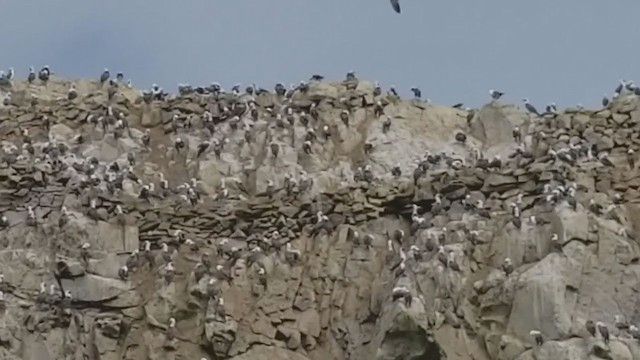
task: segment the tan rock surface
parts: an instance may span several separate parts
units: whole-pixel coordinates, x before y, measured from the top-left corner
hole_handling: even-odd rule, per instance
[[[364,81],[310,83],[287,98],[285,89],[250,95],[184,88],[180,95],[136,91],[123,85],[76,80],[78,98],[67,99],[70,81],[53,77],[47,84],[13,82],[11,103],[0,108],[0,127],[3,149],[0,165],[0,211],[8,222],[0,227],[0,263],[1,281],[0,352],[1,359],[325,359],[539,359],[640,359],[640,347],[629,328],[616,328],[613,316],[623,315],[627,325],[638,324],[637,293],[640,278],[637,210],[638,172],[627,165],[626,148],[638,149],[638,97],[623,95],[604,111],[570,110],[535,118],[499,101],[486,105],[467,120],[468,111],[397,98]],[[613,168],[581,152],[573,164],[559,157],[569,145],[608,151]],[[589,335],[584,326],[588,319],[608,325],[612,341]],[[521,126],[526,150],[536,156],[530,161],[517,153],[511,132],[514,125]],[[488,160],[500,155],[502,164],[482,170],[475,148]],[[464,204],[465,196],[482,201],[490,218]],[[510,203],[517,201],[522,214],[519,228],[512,219]],[[543,344],[537,347],[529,334],[534,328],[542,333]],[[591,198],[604,208],[600,215],[588,209]],[[576,182],[575,211],[566,192]],[[437,246],[442,245],[451,262],[442,263]],[[418,163],[427,167],[426,173],[414,179]],[[464,145],[454,139],[459,131],[468,134]],[[406,288],[412,302],[394,296]],[[504,272],[505,257],[513,261],[513,271]],[[119,268],[129,266],[127,279],[119,278]],[[151,183],[148,200],[138,195]],[[142,141],[148,128],[151,140],[148,147]],[[127,120],[128,128],[118,128],[117,119]],[[207,140],[210,145],[198,156],[200,145]],[[169,183],[168,190],[162,187],[160,172]],[[548,148],[559,152],[557,160],[549,156]],[[317,226],[317,212],[328,217]],[[35,221],[28,216],[28,207],[34,208]],[[412,204],[419,205],[419,214],[412,214]],[[63,299],[60,286],[72,296]]]

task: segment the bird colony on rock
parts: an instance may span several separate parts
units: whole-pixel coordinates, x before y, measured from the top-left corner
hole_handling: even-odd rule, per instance
[[[613,318],[591,299],[584,316],[557,325],[543,318],[546,305],[521,294],[543,265],[572,270],[574,255],[604,248],[605,231],[613,232],[622,246],[638,250],[629,203],[639,195],[635,151],[638,141],[638,87],[624,80],[600,110],[559,109],[552,103],[542,113],[524,98],[525,115],[507,131],[509,140],[493,148],[483,145],[475,128],[489,124],[484,114],[504,111],[503,92],[490,90],[490,102],[481,109],[468,109],[461,104],[439,109],[412,87],[413,99],[402,100],[393,86],[386,93],[378,83],[371,85],[349,72],[342,83],[327,83],[320,74],[289,88],[277,83],[273,91],[236,85],[226,92],[218,83],[202,87],[180,84],[174,96],[157,85],[138,94],[119,72],[114,80],[106,68],[97,81],[69,82],[56,78],[47,65],[37,73],[31,68],[25,82],[16,80],[13,69],[0,75],[0,88],[6,93],[0,113],[3,153],[0,177],[5,189],[0,204],[0,242],[24,259],[7,258],[0,280],[0,309],[4,317],[20,313],[20,327],[3,322],[0,343],[3,359],[61,356],[117,353],[119,358],[202,356],[206,359],[246,356],[281,356],[389,359],[450,353],[462,346],[443,334],[461,333],[478,338],[478,355],[485,358],[556,359],[554,343],[573,348],[578,353],[616,359],[621,343],[638,353],[636,315],[619,309]],[[403,158],[383,158],[385,149],[402,146],[418,133],[396,136],[421,121],[432,127],[432,120],[410,119],[412,113],[431,114],[442,112],[463,120],[442,141],[444,152],[411,145]],[[29,336],[35,332],[85,345],[69,348]],[[352,162],[328,176],[324,172],[339,165],[338,158]],[[495,335],[510,337],[506,346],[496,346]],[[86,327],[93,327],[94,335],[72,335]],[[620,263],[631,266],[638,256]],[[413,334],[397,341],[398,334]]]

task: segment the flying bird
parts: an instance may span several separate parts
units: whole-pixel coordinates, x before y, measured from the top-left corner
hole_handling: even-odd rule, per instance
[[[400,0],[390,0],[392,7],[396,13],[400,14],[401,12],[399,1]]]

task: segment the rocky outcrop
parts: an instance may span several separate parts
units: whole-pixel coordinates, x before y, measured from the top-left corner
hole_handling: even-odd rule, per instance
[[[0,231],[3,310],[0,325],[0,353],[3,359],[346,359],[640,359],[640,348],[629,325],[637,322],[635,294],[640,250],[635,235],[639,172],[627,164],[627,149],[637,147],[638,96],[624,93],[604,110],[569,109],[536,117],[495,101],[473,111],[437,106],[417,99],[405,100],[354,78],[341,83],[312,82],[289,93],[283,89],[227,92],[214,88],[184,88],[175,96],[156,90],[141,94],[118,82],[75,81],[78,97],[68,98],[69,81],[53,77],[45,84],[14,81],[8,89],[11,101],[0,109],[4,161],[0,164],[0,211],[6,218]],[[586,331],[586,320],[605,322],[611,334],[609,342]],[[512,138],[513,126],[522,128],[523,147]],[[611,165],[588,156],[607,151]],[[541,331],[543,343],[537,346],[529,331]],[[614,325],[614,315],[623,315],[626,327]],[[455,140],[459,132],[467,133],[465,142]],[[482,165],[497,157],[499,165]],[[522,215],[514,218],[512,202]],[[592,210],[590,199],[603,208]]]

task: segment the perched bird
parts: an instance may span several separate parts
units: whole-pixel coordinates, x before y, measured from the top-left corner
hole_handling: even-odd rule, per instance
[[[608,328],[605,324],[601,322],[597,322],[596,325],[596,327],[601,335],[605,344],[609,344],[610,338],[610,336]]]
[[[604,152],[599,156],[599,158],[600,162],[604,165],[610,167],[615,167],[615,166],[611,161],[608,156],[608,153]]]
[[[543,343],[543,339],[542,334],[540,331],[536,330],[532,330],[531,329],[530,334],[534,340],[537,346],[541,346]]]
[[[515,126],[513,130],[512,129],[512,134],[515,142],[519,144],[522,142],[522,137],[520,129],[518,126]]]
[[[103,84],[109,79],[110,75],[109,70],[106,68],[105,68],[100,77],[100,83]]]
[[[596,328],[595,324],[592,320],[588,320],[585,324],[586,329],[591,336],[595,337],[596,333]]]
[[[504,94],[503,92],[497,91],[492,89],[488,91],[493,100],[497,100],[501,98]]]
[[[196,158],[198,158],[210,147],[210,143],[208,141],[204,141],[198,145],[197,149],[197,153]]]
[[[464,144],[466,142],[467,138],[467,137],[464,133],[460,132],[459,132],[455,135],[455,139],[456,141]]]
[[[145,129],[145,131],[141,138],[141,140],[143,144],[145,147],[149,147],[151,138],[150,135],[150,129]]]
[[[28,83],[30,84],[35,80],[36,76],[33,66],[32,65],[29,69],[29,74],[27,78]]]
[[[505,258],[503,264],[502,263],[502,268],[505,273],[507,276],[511,274],[513,272],[514,268],[514,266],[510,258],[506,257],[508,258]]]
[[[391,118],[388,116],[386,116],[385,120],[384,120],[382,129],[383,133],[387,133],[390,128],[391,124]]]
[[[526,110],[529,112],[538,116],[540,116],[540,115],[536,108],[531,104],[527,98],[526,98],[522,100],[524,102]]]
[[[127,266],[128,265],[124,265],[119,269],[118,274],[121,280],[125,281],[128,277],[129,270]]]
[[[631,170],[635,169],[635,157],[634,150],[630,148],[627,151],[627,161]]]

